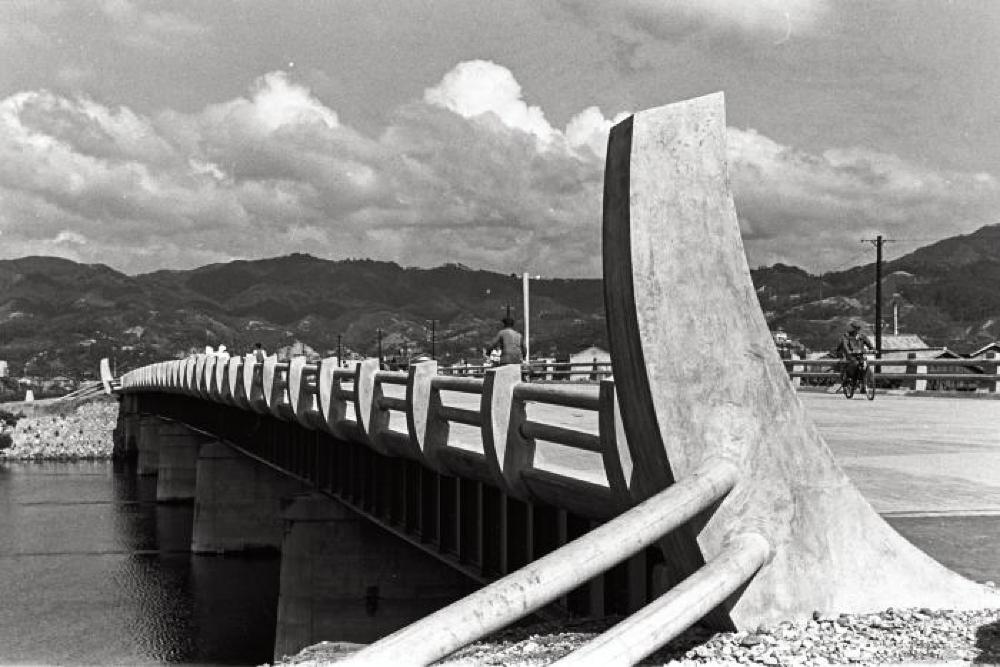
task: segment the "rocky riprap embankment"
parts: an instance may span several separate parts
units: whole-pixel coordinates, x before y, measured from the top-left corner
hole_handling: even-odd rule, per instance
[[[101,401],[86,403],[64,414],[29,416],[20,418],[14,427],[5,431],[11,436],[12,447],[0,450],[0,460],[66,460],[111,458],[113,446],[112,434],[118,415],[118,404],[113,402]]]
[[[690,629],[641,664],[686,666],[705,665],[814,665],[847,664],[859,665],[941,663],[1000,663],[1000,609],[973,611],[945,611],[925,609],[889,610],[876,614],[829,616],[814,615],[814,620],[782,623],[753,632],[717,633],[698,627]],[[451,666],[495,665],[529,667],[548,665],[578,648],[612,624],[614,618],[577,624],[544,624],[506,630],[487,640],[470,645],[437,664]],[[284,663],[304,667],[325,664],[350,652],[353,647],[332,643],[322,643],[309,648]]]

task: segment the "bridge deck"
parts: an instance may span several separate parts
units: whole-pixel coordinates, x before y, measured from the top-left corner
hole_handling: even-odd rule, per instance
[[[878,513],[908,513],[1000,514],[1000,407],[1000,401],[951,398],[881,395],[871,402],[859,396],[849,401],[842,396],[803,392],[798,394],[840,464]],[[602,476],[600,456],[544,443],[538,443],[538,465],[573,472],[574,476],[593,480]],[[539,404],[528,404],[529,418],[596,433],[596,413]],[[476,397],[456,397],[454,403],[474,408]]]

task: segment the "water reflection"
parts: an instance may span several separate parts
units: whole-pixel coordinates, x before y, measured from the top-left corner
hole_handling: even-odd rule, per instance
[[[105,462],[0,465],[0,590],[4,591],[0,612],[0,663],[137,664],[169,663],[257,664],[270,660],[274,636],[279,561],[277,557],[233,558],[193,556],[188,553],[192,513],[191,505],[156,505],[154,478],[138,478],[131,469]]]

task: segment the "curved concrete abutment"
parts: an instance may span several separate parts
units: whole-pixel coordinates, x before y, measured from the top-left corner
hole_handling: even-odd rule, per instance
[[[815,610],[852,613],[899,607],[975,608],[1000,605],[1000,596],[948,570],[907,542],[879,517],[847,478],[800,404],[775,349],[751,281],[728,183],[723,94],[717,94],[641,112],[615,126],[610,134],[604,196],[603,251],[605,302],[616,384],[640,497],[650,496],[694,473],[709,459],[732,460],[742,472],[731,493],[714,508],[663,542],[670,586],[677,585],[720,554],[737,536],[752,531],[766,538],[773,555],[740,593],[729,598],[708,620],[720,627],[754,628],[761,623],[808,617]]]

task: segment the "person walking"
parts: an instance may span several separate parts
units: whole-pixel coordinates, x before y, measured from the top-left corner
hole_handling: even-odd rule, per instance
[[[508,315],[502,319],[503,328],[499,332],[496,338],[488,348],[492,351],[499,351],[498,365],[515,364],[522,364],[525,356],[525,347],[522,335],[513,328],[515,323],[514,318]]]

